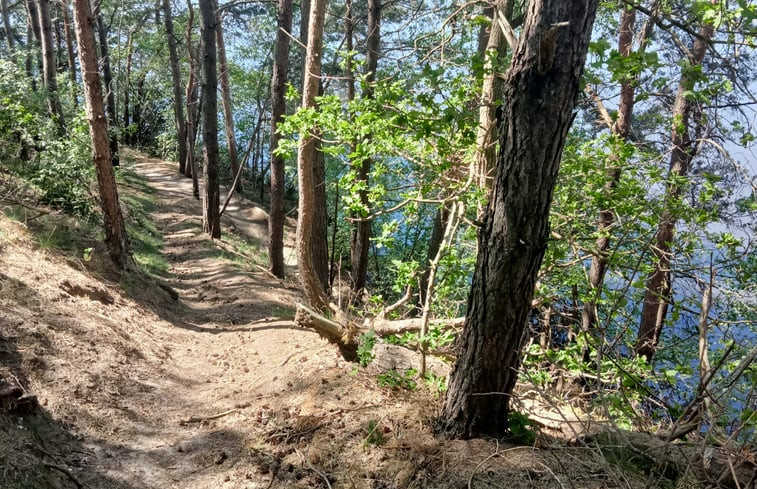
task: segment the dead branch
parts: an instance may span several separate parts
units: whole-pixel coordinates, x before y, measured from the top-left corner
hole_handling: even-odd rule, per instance
[[[748,457],[748,455],[727,446],[707,446],[703,447],[699,444],[679,443],[668,442],[653,435],[615,430],[608,430],[586,438],[586,442],[595,444],[605,452],[611,452],[627,460],[631,460],[642,469],[655,472],[672,479],[688,471],[698,472],[697,476],[711,481],[718,487],[738,488],[751,487],[757,479],[757,464]]]

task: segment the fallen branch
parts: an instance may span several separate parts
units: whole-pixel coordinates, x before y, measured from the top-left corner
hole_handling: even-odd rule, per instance
[[[200,417],[202,416],[193,416],[187,419],[179,421],[179,425],[184,426],[195,423],[199,423],[220,418],[236,412],[237,410],[235,407],[234,409],[208,416]]]
[[[673,443],[648,434],[613,430],[608,430],[589,437],[584,440],[596,444],[603,452],[612,453],[615,457],[632,462],[643,470],[657,473],[672,480],[689,471],[698,472],[698,477],[712,481],[716,487],[741,488],[752,487],[757,478],[757,465],[745,454],[727,447],[707,446],[703,447],[699,444]]]
[[[301,303],[296,303],[297,311],[294,321],[300,326],[313,329],[330,342],[337,345],[347,361],[357,361],[358,338],[361,333],[368,333],[370,328],[363,326],[359,326],[344,316],[340,321],[326,317]],[[402,372],[409,369],[419,369],[421,362],[421,355],[417,352],[402,346],[380,342],[375,345],[373,352],[374,358],[369,368],[370,373],[378,374],[393,371]],[[419,326],[420,319],[392,322],[400,323],[400,327],[376,329],[374,324],[374,331],[380,336],[385,336],[389,334],[396,334],[408,325]],[[428,370],[439,376],[447,374],[447,364],[436,358]]]

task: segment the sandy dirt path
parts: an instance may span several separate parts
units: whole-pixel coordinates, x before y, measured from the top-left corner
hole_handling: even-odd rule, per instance
[[[301,416],[316,409],[310,398],[326,379],[343,376],[343,364],[332,347],[319,339],[316,333],[298,328],[291,321],[297,288],[270,276],[262,270],[246,271],[232,261],[218,257],[225,254],[199,233],[201,204],[191,196],[191,180],[179,176],[173,165],[139,156],[131,168],[156,190],[157,205],[152,215],[164,238],[163,254],[171,264],[165,280],[179,295],[179,304],[155,311],[167,322],[158,331],[170,337],[170,351],[156,376],[145,372],[141,386],[120,399],[134,415],[124,421],[113,440],[91,446],[102,470],[133,488],[237,488],[268,487],[273,472],[262,469],[255,451],[270,416]],[[231,230],[264,243],[268,218],[264,210],[252,203],[240,204],[236,197],[223,216],[224,232]],[[136,370],[150,369],[141,365]]]

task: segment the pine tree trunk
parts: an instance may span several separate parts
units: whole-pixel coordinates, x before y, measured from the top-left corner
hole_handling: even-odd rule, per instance
[[[169,0],[162,0],[162,4],[166,34],[168,43],[174,101],[174,121],[177,132],[177,144],[179,164],[179,172],[184,175],[186,168],[187,150],[186,123],[183,111],[184,103],[182,94],[181,71],[177,49],[177,42],[174,31],[171,3]]]
[[[221,94],[224,116],[224,124],[226,139],[230,162],[230,175],[233,182],[239,170],[239,163],[235,135],[231,96],[230,79],[223,34],[222,20],[220,14],[216,12],[216,37],[218,61],[220,72],[221,90]],[[243,188],[241,178],[237,184],[236,189],[241,192]]]
[[[66,51],[68,63],[68,72],[71,85],[71,91],[73,103],[75,107],[78,105],[77,96],[77,88],[76,69],[73,37],[72,30],[72,21],[69,16],[68,5],[68,0],[60,0],[64,26],[64,32],[66,44]]]
[[[496,162],[497,137],[496,130],[497,118],[496,113],[501,94],[502,78],[495,70],[497,62],[504,59],[507,51],[507,45],[504,34],[498,22],[498,11],[507,9],[512,11],[511,2],[499,0],[497,6],[491,9],[491,17],[492,23],[486,43],[482,46],[479,38],[479,49],[485,60],[485,71],[482,83],[482,90],[479,111],[479,123],[477,135],[477,148],[476,157],[472,164],[473,179],[477,186],[488,194],[491,188],[492,175]],[[507,19],[512,22],[511,13]],[[479,215],[484,210],[480,208]]]
[[[363,98],[370,99],[374,97],[374,86],[380,51],[381,0],[368,0],[368,20],[366,44],[365,89],[364,87]],[[366,283],[366,276],[368,265],[368,256],[372,225],[372,221],[366,220],[360,220],[354,224],[351,240],[351,255],[352,289],[357,296],[364,290]],[[356,183],[362,183],[366,187],[358,191],[360,202],[366,209],[370,207],[370,202],[368,196],[369,175],[371,170],[372,162],[370,158],[366,158],[356,166]]]
[[[220,197],[218,164],[219,150],[217,132],[218,127],[217,118],[217,88],[216,27],[215,4],[214,0],[200,0],[199,4],[202,46],[202,57],[203,137],[204,166],[203,171],[204,188],[203,209],[203,230],[214,239],[221,238],[220,217],[219,211]]]
[[[0,12],[2,15],[3,25],[6,35],[6,41],[8,46],[9,52],[12,52],[15,46],[14,39],[13,31],[11,27],[10,18],[7,0],[0,0]]]
[[[325,234],[317,235],[316,231],[320,226],[320,216],[325,213],[325,200],[316,200],[319,193],[318,184],[322,185],[322,172],[317,169],[322,162],[318,162],[317,139],[312,135],[318,133],[316,128],[311,133],[301,135],[298,154],[298,183],[299,191],[297,241],[297,253],[300,275],[308,302],[315,310],[322,311],[327,310],[327,301],[323,280],[324,276],[321,268],[325,268],[325,281],[328,283],[328,255],[324,248]],[[302,108],[311,108],[316,106],[315,100],[319,90],[319,81],[321,70],[322,36],[325,13],[325,0],[312,0],[309,15],[308,41],[304,76],[303,99]],[[321,261],[325,257],[325,267]]]
[[[35,0],[25,0],[27,15],[27,48],[26,69],[28,77],[32,80],[32,90],[37,91],[36,78],[34,72],[35,60],[40,76],[44,73],[41,54],[41,35],[38,10]]]
[[[109,141],[112,164],[114,166],[119,166],[120,162],[117,132],[116,130],[117,124],[116,99],[110,62],[109,50],[107,41],[107,30],[103,18],[100,5],[96,13],[97,27],[103,74],[104,87],[106,91],[106,103],[109,127]]]
[[[292,0],[279,0],[278,11],[277,31],[271,87],[272,98],[271,121],[271,165],[269,235],[269,257],[272,274],[280,278],[284,278],[285,271],[283,249],[284,225],[285,221],[284,206],[285,160],[282,156],[274,154],[279,142],[278,126],[283,119],[286,109],[286,88],[289,53],[289,34],[292,29]]]
[[[688,96],[695,82],[691,74],[683,72],[673,107],[672,150],[669,168],[669,181],[666,191],[663,213],[653,243],[653,269],[647,277],[644,300],[636,345],[636,353],[650,361],[656,352],[671,299],[671,264],[673,257],[672,249],[677,218],[675,211],[685,186],[682,182],[688,174],[690,164],[697,151],[698,145],[697,138],[690,135],[692,124],[697,124],[692,119],[695,102]],[[700,28],[688,61],[691,66],[701,66],[714,32],[713,26],[706,24]]]
[[[479,251],[470,294],[465,326],[458,345],[458,357],[450,378],[447,399],[438,429],[449,436],[467,438],[483,435],[502,436],[507,430],[510,399],[518,374],[522,339],[531,305],[535,281],[547,244],[549,233],[549,211],[563,147],[571,124],[582,70],[597,8],[597,0],[578,2],[570,0],[534,0],[529,5],[524,28],[505,80],[504,99],[508,102],[503,108],[500,126],[500,153],[498,157],[492,197],[486,210],[483,227],[479,236]]]
[[[47,93],[48,112],[56,123],[59,135],[65,134],[65,123],[61,106],[57,91],[57,78],[56,59],[52,35],[52,26],[49,8],[49,0],[37,0],[38,18],[40,29],[42,52],[43,74],[43,78]]]
[[[597,225],[598,237],[595,244],[596,249],[592,259],[590,271],[590,297],[582,309],[582,331],[588,333],[597,326],[597,300],[601,293],[609,258],[608,253],[610,245],[609,233],[614,223],[614,209],[606,208],[600,211]],[[611,131],[616,136],[621,144],[627,141],[631,133],[631,120],[634,103],[636,80],[626,80],[621,83],[621,88],[616,121],[612,124]],[[618,41],[618,51],[620,55],[626,58],[630,57],[634,34],[634,27],[636,11],[623,6]],[[618,167],[619,162],[615,152],[610,158],[609,166],[606,171],[606,182],[603,189],[604,196],[611,198],[620,180],[621,173]]]
[[[93,17],[88,0],[74,0],[74,15],[76,26],[76,34],[80,60],[87,114],[92,142],[92,148],[104,220],[105,242],[112,260],[122,269],[126,268],[128,255],[128,243],[123,219],[119,205],[117,189],[111,160],[107,130],[107,121],[104,113],[102,90],[98,66],[98,59],[92,27]]]

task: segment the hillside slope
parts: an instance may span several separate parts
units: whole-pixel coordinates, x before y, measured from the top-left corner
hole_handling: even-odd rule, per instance
[[[336,348],[291,322],[297,287],[270,277],[255,260],[257,248],[264,248],[266,212],[250,203],[234,204],[224,221],[225,231],[233,227],[240,235],[215,244],[200,234],[200,204],[191,197],[190,182],[178,176],[173,165],[134,154],[120,190],[136,235],[133,243],[139,268],[118,277],[109,266],[100,243],[80,231],[78,222],[49,210],[18,193],[4,199],[0,227],[0,389],[20,388],[37,399],[19,404],[12,395],[0,409],[0,488],[162,489],[332,487],[356,488],[459,487],[559,488],[642,487],[657,480],[607,461],[599,449],[561,445],[503,446],[494,441],[445,441],[433,437],[431,425],[441,403],[438,395],[425,388],[410,392],[378,386],[375,378],[341,359]]]

